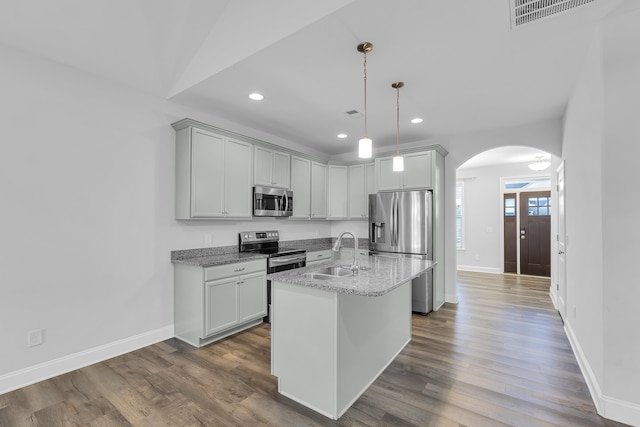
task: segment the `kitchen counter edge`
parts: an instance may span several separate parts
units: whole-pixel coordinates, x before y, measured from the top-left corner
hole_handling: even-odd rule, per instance
[[[302,268],[266,275],[269,280],[315,288],[323,290],[369,297],[381,296],[386,294],[405,283],[433,268],[438,262],[413,258],[399,258],[370,256],[365,260],[361,259],[361,266],[369,268],[365,270],[360,270],[357,275],[338,277],[327,280],[320,280],[303,277],[302,274],[319,270],[323,268],[341,265],[339,261],[330,261]]]

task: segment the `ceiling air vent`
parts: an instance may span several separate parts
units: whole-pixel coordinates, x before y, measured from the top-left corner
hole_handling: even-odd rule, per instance
[[[569,10],[595,1],[596,0],[509,0],[511,5],[511,28],[515,28],[524,24],[546,18]]]

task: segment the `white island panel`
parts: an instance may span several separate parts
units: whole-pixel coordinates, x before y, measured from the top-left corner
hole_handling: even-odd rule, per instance
[[[338,406],[337,419],[356,401],[395,358],[409,342],[411,338],[411,283],[409,282],[380,297],[368,297],[349,294],[338,293]]]
[[[273,282],[272,286],[273,300],[278,302],[277,308],[273,306],[272,319],[272,374],[278,377],[278,392],[330,418],[335,413],[336,401],[336,326],[337,294],[309,287],[303,287],[285,283]]]
[[[371,297],[329,291],[316,288],[274,281],[273,288],[274,311],[272,321],[273,334],[272,341],[273,374],[277,376],[280,393],[332,419],[338,419],[378,377],[410,340],[411,332],[411,288],[410,281],[381,296]]]

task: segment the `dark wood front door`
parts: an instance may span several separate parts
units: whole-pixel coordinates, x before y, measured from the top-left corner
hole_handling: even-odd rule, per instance
[[[520,240],[520,274],[542,276],[550,277],[550,218],[551,212],[550,199],[550,191],[544,191],[542,192],[528,192],[520,194],[520,228],[519,232]]]
[[[504,219],[504,273],[517,273],[517,252],[518,238],[516,200],[517,195],[513,192],[508,194],[504,194],[504,209],[503,213]]]

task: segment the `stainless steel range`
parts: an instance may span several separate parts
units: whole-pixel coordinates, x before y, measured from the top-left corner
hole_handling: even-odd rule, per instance
[[[279,235],[278,231],[272,230],[273,231],[249,232],[243,232],[239,233],[239,252],[252,252],[268,255],[267,266],[267,273],[273,273],[306,266],[306,250],[302,249],[284,249],[279,247]]]
[[[302,249],[284,249],[279,247],[279,233],[275,230],[270,231],[250,232],[243,232],[239,233],[239,252],[252,252],[268,255],[267,264],[267,273],[272,273],[304,267],[306,266],[306,250]],[[270,323],[271,309],[271,283],[268,279],[267,284],[268,314],[263,320]]]

